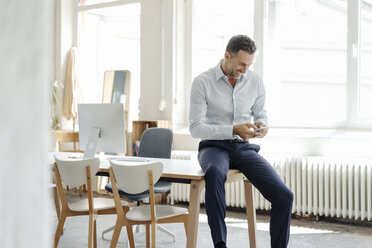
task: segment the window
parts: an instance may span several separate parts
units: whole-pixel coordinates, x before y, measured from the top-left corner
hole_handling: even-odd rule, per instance
[[[178,63],[183,70],[180,74],[177,87],[177,104],[174,106],[178,113],[186,113],[174,115],[173,122],[177,127],[184,127],[188,121],[189,100],[191,85],[194,77],[216,65],[223,57],[228,40],[235,34],[245,34],[253,38],[254,22],[254,0],[185,0],[185,36],[184,45],[185,61]],[[183,81],[184,85],[178,84]],[[185,68],[181,66],[184,62]],[[182,47],[182,40],[180,44]]]
[[[361,117],[370,118],[372,117],[372,72],[371,68],[372,60],[372,0],[363,0],[361,6],[361,63],[359,95],[360,99],[359,104],[359,114]]]
[[[192,78],[216,65],[223,57],[228,40],[235,34],[245,34],[253,38],[253,13],[254,9],[253,0],[231,0],[227,1],[223,0],[195,0],[194,15],[194,24],[192,28],[193,36],[193,43]]]
[[[264,61],[264,78],[266,83],[267,97],[267,109],[270,120],[270,125],[281,126],[319,126],[346,121],[346,114],[347,38],[347,3],[343,1],[328,1],[302,0],[300,1],[267,1],[268,15],[266,44],[264,48],[266,55]]]
[[[191,58],[190,71],[191,80],[200,73],[216,65],[223,55],[226,44],[232,35],[242,33],[254,38],[259,49],[253,70],[257,70],[264,79],[267,92],[267,111],[271,127],[347,128],[368,127],[372,122],[372,72],[369,68],[372,63],[372,0],[243,0],[226,1],[198,0],[187,0],[192,2],[185,13],[193,18],[192,39],[185,41],[192,44],[189,54]],[[187,105],[185,111],[188,111],[189,90],[185,94]]]
[[[83,100],[87,103],[94,103],[102,101],[102,96],[104,72],[108,70],[129,70],[131,73],[131,97],[129,123],[138,118],[138,101],[140,93],[140,19],[141,7],[139,3],[130,4],[101,8],[97,8],[79,12],[78,44],[80,55],[80,81],[83,94]]]

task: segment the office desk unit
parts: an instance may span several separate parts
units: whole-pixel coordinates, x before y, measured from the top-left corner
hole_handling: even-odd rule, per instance
[[[161,159],[154,159],[153,160],[162,162],[164,166],[164,169],[160,180],[173,182],[190,184],[189,215],[187,237],[187,248],[195,248],[197,242],[198,222],[200,207],[200,194],[205,184],[203,171],[195,161],[187,160]],[[244,180],[246,203],[246,209],[248,224],[250,247],[256,247],[256,220],[254,203],[253,190],[252,184],[244,178],[243,174],[236,170],[229,170],[227,177],[227,182]],[[103,175],[108,174],[108,169],[110,165],[107,159],[115,157],[113,156],[97,155],[101,162],[99,172],[96,174]],[[58,153],[58,156],[74,159],[75,158],[82,158],[82,153]],[[49,154],[50,162],[54,163],[54,153]]]

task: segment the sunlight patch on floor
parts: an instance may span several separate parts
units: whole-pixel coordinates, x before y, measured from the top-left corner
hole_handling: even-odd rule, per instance
[[[306,227],[301,227],[295,226],[291,226],[290,234],[320,234],[335,233],[339,233],[331,230],[319,229],[318,229]],[[229,227],[234,227],[239,228],[248,229],[247,223],[245,220],[239,219],[229,218],[225,218],[226,225]],[[269,232],[269,223],[256,223],[258,231],[262,231]],[[199,222],[202,223],[207,223],[207,215],[203,214],[199,214]]]

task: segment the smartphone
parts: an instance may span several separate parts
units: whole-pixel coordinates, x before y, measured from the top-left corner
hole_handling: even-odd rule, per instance
[[[263,130],[269,128],[267,127],[261,127],[257,129],[254,131],[259,132]]]

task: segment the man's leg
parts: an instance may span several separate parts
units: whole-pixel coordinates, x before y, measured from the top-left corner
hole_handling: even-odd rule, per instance
[[[225,186],[224,186],[229,168],[229,156],[226,150],[222,147],[217,147],[206,141],[202,141],[199,145],[199,152],[198,156],[199,162],[205,174],[205,184],[206,190],[205,194],[206,208],[208,219],[208,223],[210,227],[213,241],[215,246],[221,242],[226,243],[226,225],[224,220],[226,213],[225,190]]]
[[[279,176],[269,163],[261,156],[257,153],[259,148],[257,145],[247,144],[239,144],[237,148],[238,148],[231,160],[232,166],[230,168],[239,169],[247,178],[261,193],[272,204],[270,225],[271,247],[280,248],[288,246],[291,216],[293,200],[293,194],[282,181]]]

